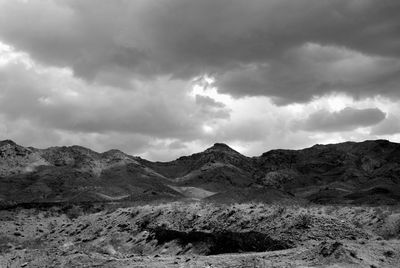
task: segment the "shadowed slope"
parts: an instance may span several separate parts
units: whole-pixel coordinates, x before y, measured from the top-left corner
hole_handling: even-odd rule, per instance
[[[280,188],[315,202],[326,203],[334,202],[343,203],[397,203],[400,199],[400,161],[400,145],[384,140],[368,141],[359,143],[349,142],[338,144],[318,145],[302,150],[276,150],[270,151],[255,159],[259,168],[266,174],[259,182],[267,186],[276,185]]]

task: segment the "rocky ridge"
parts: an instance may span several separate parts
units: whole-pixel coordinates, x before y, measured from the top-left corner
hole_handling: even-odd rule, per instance
[[[247,201],[274,202],[278,201],[299,202],[361,204],[367,203],[378,204],[394,204],[400,200],[400,145],[384,140],[345,143],[313,146],[302,150],[271,150],[258,157],[246,157],[225,144],[217,143],[203,152],[181,157],[171,162],[153,162],[115,150],[99,153],[80,146],[60,147],[53,147],[42,149],[21,146],[9,140],[0,142],[0,200],[19,203],[34,202],[71,202],[157,200],[197,199],[216,200],[220,202],[243,202]]]

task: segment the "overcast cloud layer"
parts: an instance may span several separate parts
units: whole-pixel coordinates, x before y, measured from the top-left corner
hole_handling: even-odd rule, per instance
[[[158,160],[165,160],[206,148],[215,142],[226,142],[245,154],[255,155],[272,148],[299,148],[319,143],[382,138],[400,141],[400,124],[397,117],[400,107],[400,2],[396,0],[248,0],[134,0],[86,0],[0,0],[0,139],[10,138],[24,144],[41,147],[65,144],[80,144],[101,151],[116,147],[130,153]]]

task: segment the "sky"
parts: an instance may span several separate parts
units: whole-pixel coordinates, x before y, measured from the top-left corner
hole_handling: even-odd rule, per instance
[[[114,148],[151,160],[166,161],[206,149],[216,142],[223,142],[247,156],[257,156],[268,150],[278,148],[297,149],[319,144],[376,139],[387,139],[400,143],[400,0],[129,0],[0,0],[0,139],[11,139],[20,144],[39,148],[77,144],[102,152]]]

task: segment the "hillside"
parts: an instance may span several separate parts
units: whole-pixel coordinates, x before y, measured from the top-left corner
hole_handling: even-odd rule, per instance
[[[54,147],[42,150],[31,148],[25,148],[10,141],[0,142],[0,164],[1,168],[0,189],[0,200],[19,203],[38,202],[76,202],[129,200],[133,199],[148,200],[165,198],[174,199],[182,195],[165,185],[167,179],[139,163],[136,158],[125,154],[117,150],[113,150],[102,153],[97,153],[81,146],[61,147]]]
[[[310,201],[320,203],[347,203],[394,204],[400,200],[400,145],[384,140],[376,140],[357,143],[353,142],[325,145],[316,145],[310,148],[296,151],[292,150],[276,150],[270,151],[255,159],[257,167],[261,169],[265,175],[260,182],[268,187],[275,187],[292,193],[299,197],[305,198]]]
[[[220,202],[242,202],[249,201],[272,202],[276,201],[355,204],[394,204],[400,201],[400,145],[384,140],[345,143],[313,146],[302,150],[271,150],[258,157],[246,157],[225,144],[217,143],[203,152],[181,157],[171,162],[153,162],[115,150],[100,153],[78,146],[39,149],[21,146],[9,140],[0,141],[0,199],[3,203],[56,202],[132,201],[199,199]]]

